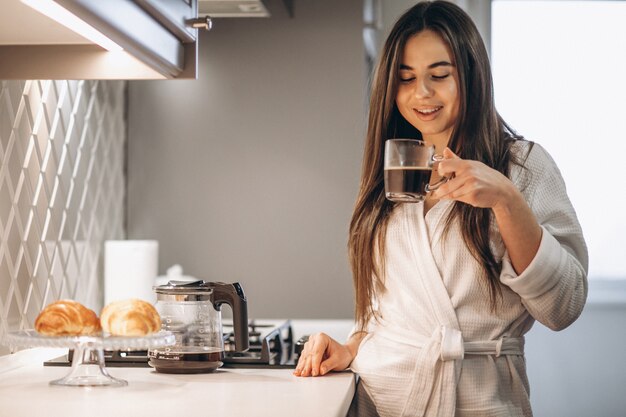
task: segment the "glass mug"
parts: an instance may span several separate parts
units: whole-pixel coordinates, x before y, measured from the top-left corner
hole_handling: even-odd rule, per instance
[[[384,165],[384,173],[385,195],[388,200],[396,202],[418,202],[423,201],[427,193],[434,190],[447,181],[448,177],[443,177],[434,184],[429,184],[434,163],[443,160],[442,155],[436,155],[434,146],[428,142],[414,139],[389,139],[385,142]]]

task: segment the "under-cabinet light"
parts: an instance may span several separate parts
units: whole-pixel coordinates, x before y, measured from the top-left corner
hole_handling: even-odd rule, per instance
[[[46,16],[54,20],[85,38],[109,51],[120,51],[124,49],[96,29],[54,1],[52,0],[20,0],[25,4],[31,7]]]

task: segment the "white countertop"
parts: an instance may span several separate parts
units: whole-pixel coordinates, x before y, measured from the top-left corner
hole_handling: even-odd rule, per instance
[[[128,381],[128,386],[119,388],[103,387],[92,388],[76,387],[53,387],[48,385],[49,381],[63,377],[70,369],[66,367],[43,367],[42,362],[66,353],[66,349],[35,348],[0,358],[0,417],[42,417],[46,416],[83,417],[112,417],[239,416],[251,417],[258,416],[293,416],[304,417],[345,416],[355,389],[354,376],[351,372],[333,373],[323,377],[311,378],[293,377],[291,369],[221,369],[209,374],[179,375],[157,373],[151,368],[108,368],[111,375]],[[323,330],[339,340],[344,340],[352,326],[349,320],[292,320],[296,337]]]

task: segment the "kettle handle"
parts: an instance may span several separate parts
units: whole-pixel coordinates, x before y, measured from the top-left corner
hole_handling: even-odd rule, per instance
[[[231,307],[233,314],[233,321],[235,337],[235,350],[239,352],[243,352],[248,350],[249,346],[248,320],[247,309],[247,301],[243,289],[240,284],[237,282],[232,284],[218,283],[214,284],[211,300],[216,311],[221,311],[221,306],[224,302]]]

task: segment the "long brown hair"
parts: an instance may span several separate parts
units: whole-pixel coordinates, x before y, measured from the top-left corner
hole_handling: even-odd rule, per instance
[[[409,38],[426,29],[434,31],[449,45],[458,71],[460,104],[459,113],[448,145],[460,158],[480,161],[508,176],[510,162],[518,163],[510,152],[512,140],[521,139],[504,121],[495,109],[491,72],[488,55],[479,33],[469,16],[460,7],[445,1],[419,2],[399,18],[386,40],[372,83],[368,124],[359,192],[351,221],[348,246],[356,296],[356,319],[361,328],[375,315],[373,304],[377,294],[384,291],[384,246],[387,224],[395,203],[386,200],[384,192],[383,162],[384,144],[387,139],[399,137],[421,138],[421,133],[403,118],[396,106],[395,101],[398,85],[398,74],[404,47]],[[455,219],[459,220],[464,241],[475,259],[484,266],[491,309],[495,310],[501,294],[498,278],[501,267],[492,252],[489,243],[489,233],[492,215],[490,209],[476,208],[456,201],[446,221],[446,231]]]

